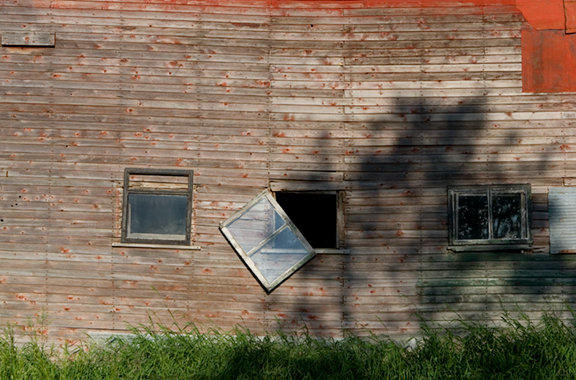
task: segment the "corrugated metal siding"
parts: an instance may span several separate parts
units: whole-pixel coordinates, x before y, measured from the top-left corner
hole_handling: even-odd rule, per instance
[[[548,202],[549,200],[550,246],[550,253],[554,254],[565,253],[576,253],[576,236],[574,233],[576,226],[576,188],[564,187],[562,188],[550,188]]]
[[[435,322],[456,316],[480,318],[493,317],[504,307],[513,309],[518,305],[530,315],[560,302],[574,302],[574,256],[549,257],[548,188],[571,184],[573,140],[571,131],[573,94],[522,94],[520,40],[523,17],[512,7],[380,8],[344,7],[338,2],[309,3],[281,2],[274,8],[255,3],[241,6],[86,1],[64,2],[20,1],[0,3],[1,31],[55,31],[55,49],[0,48],[0,152],[0,292],[2,321],[22,320],[45,307],[52,321],[49,331],[55,337],[76,338],[86,331],[123,331],[128,323],[147,323],[149,313],[170,324],[169,310],[185,320],[228,328],[240,322],[253,330],[306,327],[313,334],[341,336],[343,327],[396,334],[416,332],[420,325],[414,313]],[[348,255],[320,255],[268,297],[218,232],[217,225],[270,184],[277,189],[344,190]],[[493,183],[532,183],[534,251],[527,254],[454,254],[447,252],[446,185]],[[124,167],[191,168],[195,173],[193,236],[201,251],[111,247],[120,237]]]

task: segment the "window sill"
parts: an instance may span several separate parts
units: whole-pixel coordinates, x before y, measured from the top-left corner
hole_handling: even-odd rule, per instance
[[[174,245],[153,244],[135,243],[112,243],[112,247],[125,248],[138,248],[159,249],[163,249],[184,250],[201,250],[201,246],[196,246]]]
[[[512,251],[510,250],[522,251],[531,250],[531,244],[511,244],[509,245],[472,245],[452,246],[448,246],[447,249],[456,252],[476,252],[483,251],[487,252],[498,251]]]
[[[343,255],[350,254],[350,251],[347,249],[338,249],[320,248],[318,249],[314,249],[315,253],[318,255]]]

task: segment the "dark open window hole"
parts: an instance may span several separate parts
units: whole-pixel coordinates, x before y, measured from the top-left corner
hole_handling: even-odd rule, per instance
[[[327,248],[338,249],[338,225],[337,221],[338,215],[338,198],[336,193],[291,192],[277,192],[276,199],[279,204],[313,248]]]

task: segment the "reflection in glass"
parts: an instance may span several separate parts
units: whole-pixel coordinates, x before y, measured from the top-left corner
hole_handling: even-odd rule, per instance
[[[134,238],[153,239],[186,239],[187,213],[187,196],[175,195],[141,194],[133,193],[128,195],[128,237]]]
[[[495,239],[518,239],[522,237],[521,209],[522,199],[522,194],[495,194],[492,198],[493,233]]]
[[[289,228],[285,228],[269,241],[260,248],[250,255],[250,258],[268,282],[272,283],[301,260],[306,257],[309,253],[294,233]]]
[[[458,195],[458,207],[457,211],[458,215],[458,219],[457,232],[459,240],[488,239],[489,235],[488,195],[483,194],[481,195]]]
[[[233,235],[236,241],[241,247],[247,253],[253,249],[280,227],[284,224],[283,220],[266,198],[263,198],[230,224],[227,228]]]
[[[268,294],[315,256],[313,249],[286,215],[268,190],[265,190],[252,201],[227,220],[220,223],[220,230],[233,247],[239,256],[254,275]]]

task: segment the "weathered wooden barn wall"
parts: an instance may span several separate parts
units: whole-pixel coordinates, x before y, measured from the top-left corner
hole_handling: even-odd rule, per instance
[[[55,48],[0,47],[0,322],[26,323],[26,319],[45,309],[51,323],[45,332],[54,337],[74,339],[89,331],[124,331],[127,323],[146,323],[151,312],[166,324],[171,321],[168,309],[180,320],[227,328],[239,323],[255,331],[307,327],[312,334],[341,336],[346,328],[395,334],[418,332],[419,321],[414,312],[431,321],[444,321],[458,314],[466,318],[495,318],[503,308],[514,310],[518,306],[530,315],[575,299],[575,256],[549,256],[547,193],[551,186],[574,186],[574,94],[523,94],[521,66],[521,29],[526,26],[520,12],[508,1],[420,8],[333,1],[261,1],[218,3],[183,1],[74,1],[16,0],[0,2],[0,32],[46,32],[55,34]],[[311,190],[328,189],[344,191],[345,242],[350,254],[319,255],[268,297],[220,234],[217,225],[269,185],[273,189]],[[528,253],[449,253],[448,244],[446,185],[496,183],[532,183],[534,250]],[[125,167],[186,168],[195,170],[193,242],[200,250],[111,247],[120,240],[123,176]]]

